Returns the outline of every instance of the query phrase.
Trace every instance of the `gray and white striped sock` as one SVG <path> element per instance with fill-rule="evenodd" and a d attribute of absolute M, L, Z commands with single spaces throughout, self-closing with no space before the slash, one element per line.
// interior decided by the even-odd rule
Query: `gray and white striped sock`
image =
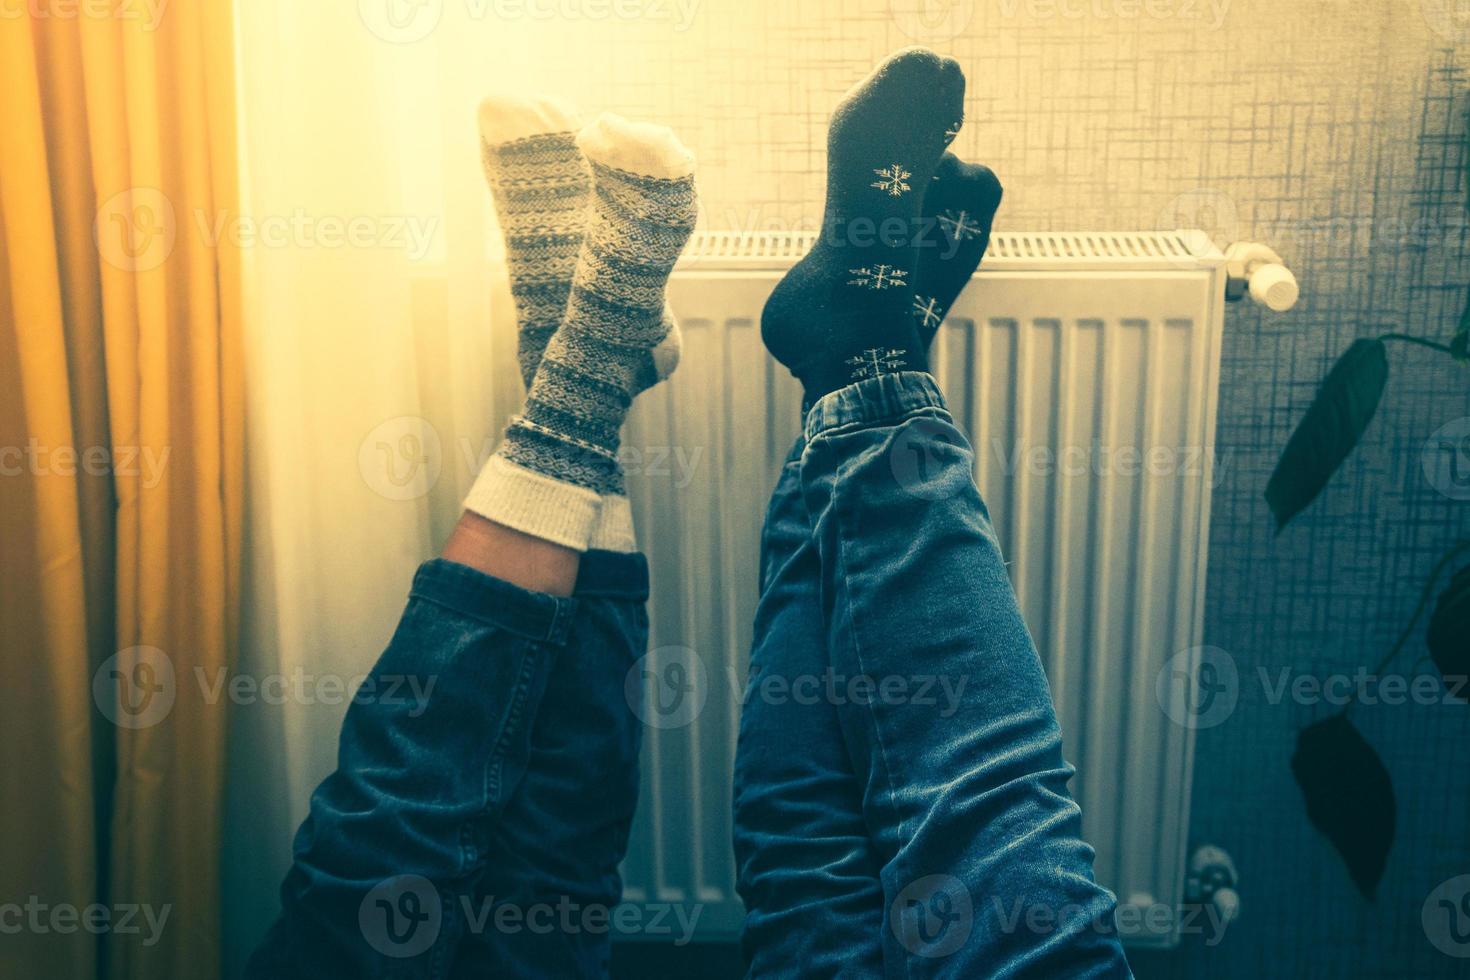
<path fill-rule="evenodd" d="M 517 356 L 523 380 L 529 389 L 545 347 L 562 322 L 583 237 L 587 206 L 591 195 L 591 176 L 575 138 L 581 124 L 572 106 L 550 97 L 505 95 L 484 99 L 479 108 L 482 163 L 502 229 L 511 289 L 516 308 L 518 331 Z"/>
<path fill-rule="evenodd" d="M 673 266 L 693 230 L 696 212 L 692 154 L 666 129 L 605 114 L 578 134 L 577 143 L 592 167 L 593 195 L 564 318 L 546 345 L 530 388 L 524 413 L 513 421 L 500 448 L 485 467 L 466 501 L 467 508 L 506 525 L 580 550 L 606 544 L 595 539 L 604 508 L 627 508 L 623 475 L 617 457 L 620 430 L 634 398 L 667 375 L 656 352 L 666 352 L 671 323 L 665 314 L 665 287 Z"/>

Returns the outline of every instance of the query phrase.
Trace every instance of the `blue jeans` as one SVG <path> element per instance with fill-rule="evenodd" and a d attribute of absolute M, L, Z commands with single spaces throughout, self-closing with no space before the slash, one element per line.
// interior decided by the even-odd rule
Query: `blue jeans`
<path fill-rule="evenodd" d="M 1114 897 L 1092 878 L 1093 851 L 1080 837 L 1080 812 L 1066 788 L 1071 775 L 1041 664 L 1017 606 L 986 508 L 973 481 L 973 456 L 929 375 L 906 373 L 869 379 L 824 397 L 807 414 L 805 433 L 782 474 L 768 514 L 762 549 L 762 591 L 737 753 L 734 798 L 739 890 L 748 910 L 743 942 L 752 977 L 1130 977 L 1113 925 Z"/>
<path fill-rule="evenodd" d="M 618 865 L 624 854 L 638 790 L 637 766 L 642 725 L 625 691 L 625 677 L 647 647 L 647 568 L 642 556 L 591 551 L 584 556 L 572 599 L 530 592 L 460 565 L 437 559 L 421 566 L 397 631 L 345 716 L 337 768 L 317 789 L 295 842 L 294 860 L 281 889 L 282 914 L 249 963 L 247 976 L 263 978 L 605 977 L 608 973 L 610 912 L 621 899 Z"/>

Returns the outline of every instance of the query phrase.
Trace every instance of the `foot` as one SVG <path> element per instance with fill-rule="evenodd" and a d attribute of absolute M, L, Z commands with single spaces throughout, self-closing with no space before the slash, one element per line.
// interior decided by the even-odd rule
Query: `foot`
<path fill-rule="evenodd" d="M 592 190 L 592 176 L 576 138 L 583 125 L 574 106 L 555 97 L 500 94 L 482 100 L 478 113 L 483 167 L 503 233 L 510 282 L 516 310 L 518 330 L 517 357 L 522 379 L 529 390 L 548 342 L 562 322 L 583 237 Z M 679 363 L 681 337 L 671 312 L 665 309 L 666 338 L 649 356 L 643 369 L 647 387 L 670 376 Z"/>
<path fill-rule="evenodd" d="M 518 328 L 517 359 L 524 382 L 529 387 L 548 341 L 562 323 L 592 191 L 591 176 L 575 138 L 582 125 L 573 106 L 551 97 L 504 94 L 486 98 L 478 112 L 484 170 L 502 229 Z"/>
<path fill-rule="evenodd" d="M 769 350 L 804 384 L 808 404 L 832 391 L 873 374 L 926 369 L 924 346 L 913 317 L 914 284 L 920 253 L 916 240 L 923 199 L 962 113 L 964 82 L 958 63 L 921 48 L 909 48 L 890 57 L 845 97 L 833 116 L 829 134 L 826 214 L 819 241 L 776 287 L 762 314 L 762 336 Z"/>
<path fill-rule="evenodd" d="M 923 208 L 926 227 L 932 221 L 934 228 L 919 258 L 912 310 L 922 343 L 927 350 L 945 316 L 977 268 L 988 246 L 993 221 L 1002 197 L 1002 187 L 992 171 L 983 165 L 965 163 L 949 152 L 945 152 L 925 196 Z"/>
<path fill-rule="evenodd" d="M 605 114 L 582 131 L 576 139 L 593 172 L 593 198 L 563 323 L 546 348 L 528 397 L 525 413 L 511 428 L 509 460 L 606 494 L 622 494 L 622 477 L 616 462 L 619 432 L 634 398 L 657 380 L 650 365 L 670 330 L 664 315 L 666 282 L 695 225 L 696 211 L 692 154 L 665 128 Z"/>
<path fill-rule="evenodd" d="M 658 379 L 653 360 L 669 334 L 664 295 L 669 275 L 695 224 L 696 210 L 692 156 L 666 128 L 628 122 L 606 114 L 580 132 L 575 142 L 590 166 L 593 188 L 564 316 L 540 358 L 522 415 L 512 422 L 499 449 L 484 468 L 466 500 L 465 508 L 498 524 L 578 551 L 632 542 L 631 520 L 617 456 L 620 430 L 635 397 Z"/>

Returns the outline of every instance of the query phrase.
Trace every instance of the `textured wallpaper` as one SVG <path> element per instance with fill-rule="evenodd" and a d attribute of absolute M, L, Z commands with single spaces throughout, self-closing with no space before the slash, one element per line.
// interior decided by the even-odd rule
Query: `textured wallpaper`
<path fill-rule="evenodd" d="M 1239 864 L 1244 915 L 1214 948 L 1188 937 L 1178 953 L 1138 960 L 1145 977 L 1416 977 L 1466 975 L 1468 963 L 1435 949 L 1421 923 L 1421 908 L 1439 882 L 1470 871 L 1470 709 L 1462 705 L 1366 705 L 1355 717 L 1397 781 L 1400 829 L 1376 903 L 1359 899 L 1336 856 L 1306 822 L 1288 764 L 1297 728 L 1330 713 L 1329 706 L 1273 697 L 1281 675 L 1324 678 L 1375 663 L 1410 614 L 1431 562 L 1453 538 L 1470 534 L 1470 503 L 1432 485 L 1423 468 L 1425 444 L 1440 427 L 1470 415 L 1466 375 L 1425 350 L 1395 346 L 1388 394 L 1364 444 L 1321 500 L 1277 538 L 1261 494 L 1277 454 L 1332 360 L 1354 337 L 1395 329 L 1447 338 L 1469 284 L 1463 183 L 1469 22 L 1454 0 L 1025 0 L 736 2 L 732 0 L 627 0 L 610 14 L 564 2 L 548 20 L 504 13 L 488 23 L 482 4 L 445 0 L 440 28 L 497 40 L 496 69 L 584 104 L 669 122 L 699 154 L 706 227 L 739 229 L 816 227 L 821 208 L 826 116 L 842 91 L 892 48 L 923 42 L 960 59 L 968 75 L 967 124 L 954 149 L 993 166 L 1008 188 L 998 228 L 1040 230 L 1205 227 L 1220 243 L 1251 238 L 1277 247 L 1301 278 L 1303 302 L 1287 316 L 1234 306 L 1227 323 L 1217 452 L 1226 470 L 1214 502 L 1206 641 L 1230 654 L 1241 676 L 1238 708 L 1222 723 L 1199 733 L 1192 839 L 1224 845 Z"/>

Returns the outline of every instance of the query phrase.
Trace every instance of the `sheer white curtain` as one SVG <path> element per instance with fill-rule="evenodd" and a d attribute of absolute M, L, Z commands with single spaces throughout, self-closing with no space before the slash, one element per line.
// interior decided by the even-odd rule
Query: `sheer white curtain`
<path fill-rule="evenodd" d="M 242 238 L 248 258 L 248 551 L 241 672 L 251 682 L 234 697 L 225 871 L 227 956 L 235 973 L 273 914 L 294 827 L 306 813 L 310 791 L 332 767 L 345 693 L 372 664 L 392 631 L 416 564 L 434 553 L 457 516 L 459 500 L 522 392 L 513 357 L 513 315 L 492 212 L 481 180 L 474 108 L 480 93 L 513 82 L 516 60 L 505 45 L 492 57 L 447 25 L 416 44 L 393 43 L 374 33 L 355 4 L 253 1 L 239 5 L 245 206 L 225 227 Z"/>

